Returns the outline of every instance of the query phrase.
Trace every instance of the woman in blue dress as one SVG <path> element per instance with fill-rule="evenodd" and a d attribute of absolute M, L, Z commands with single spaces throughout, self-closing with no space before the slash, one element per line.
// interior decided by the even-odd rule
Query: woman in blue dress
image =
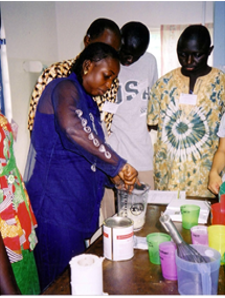
<path fill-rule="evenodd" d="M 103 95 L 111 86 L 112 82 L 117 76 L 120 68 L 118 54 L 112 47 L 102 43 L 93 43 L 83 50 L 73 66 L 71 75 L 67 78 L 55 79 L 47 85 L 38 103 L 31 141 L 35 154 L 35 160 L 32 173 L 26 184 L 27 189 L 38 224 L 37 234 L 38 242 L 35 252 L 41 287 L 42 291 L 63 271 L 71 259 L 71 258 L 85 251 L 85 239 L 90 238 L 98 227 L 99 209 L 105 186 L 112 186 L 112 182 L 117 183 L 123 182 L 128 187 L 132 188 L 137 178 L 137 171 L 116 153 L 105 143 L 104 134 L 101 126 L 99 109 L 91 96 Z"/>

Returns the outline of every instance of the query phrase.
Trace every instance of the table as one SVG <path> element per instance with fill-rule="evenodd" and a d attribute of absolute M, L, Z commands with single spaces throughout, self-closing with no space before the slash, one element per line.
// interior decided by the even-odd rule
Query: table
<path fill-rule="evenodd" d="M 111 295 L 179 295 L 177 285 L 177 281 L 165 281 L 163 277 L 162 278 L 161 266 L 150 263 L 147 250 L 134 249 L 134 256 L 131 260 L 114 262 L 106 259 L 103 262 L 103 291 Z M 164 211 L 166 207 L 165 205 L 156 205 L 148 204 L 146 218 L 146 222 L 143 228 L 134 235 L 143 237 L 154 232 L 166 232 L 159 221 L 159 218 L 162 211 Z M 70 282 L 70 271 L 69 264 L 65 271 L 44 291 L 43 295 L 71 295 Z M 103 256 L 103 240 L 101 235 L 86 251 L 87 254 L 94 254 L 98 256 Z M 218 295 L 225 295 L 225 279 L 224 266 L 220 266 L 219 280 L 218 285 Z M 183 238 L 187 243 L 191 243 L 191 238 L 190 231 L 182 228 L 182 224 L 178 222 L 175 222 L 176 227 L 181 234 Z M 208 223 L 210 225 L 210 217 Z"/>

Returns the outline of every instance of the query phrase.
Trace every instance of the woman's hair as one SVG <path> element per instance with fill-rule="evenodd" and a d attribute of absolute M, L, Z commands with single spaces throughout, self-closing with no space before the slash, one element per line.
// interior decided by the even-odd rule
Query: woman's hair
<path fill-rule="evenodd" d="M 97 43 L 92 43 L 87 46 L 80 54 L 71 68 L 71 72 L 74 72 L 77 76 L 78 82 L 82 83 L 83 68 L 83 64 L 85 60 L 88 60 L 92 62 L 97 62 L 106 58 L 110 57 L 119 61 L 119 55 L 117 51 L 112 47 L 107 44 L 99 42 L 95 42 Z"/>
<path fill-rule="evenodd" d="M 120 30 L 117 24 L 113 21 L 109 19 L 103 18 L 99 18 L 92 22 L 88 29 L 86 33 L 90 38 L 92 40 L 96 39 L 103 34 L 104 31 L 108 29 L 109 30 L 113 32 L 117 35 L 120 36 Z"/>

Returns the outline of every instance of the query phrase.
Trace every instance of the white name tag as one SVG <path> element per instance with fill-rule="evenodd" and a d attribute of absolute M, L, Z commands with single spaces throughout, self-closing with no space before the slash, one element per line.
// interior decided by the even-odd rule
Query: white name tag
<path fill-rule="evenodd" d="M 103 106 L 102 110 L 106 112 L 115 114 L 117 110 L 119 105 L 115 103 L 113 103 L 106 101 Z"/>
<path fill-rule="evenodd" d="M 179 104 L 194 105 L 196 105 L 197 101 L 197 95 L 195 94 L 187 94 L 181 93 L 179 101 Z"/>

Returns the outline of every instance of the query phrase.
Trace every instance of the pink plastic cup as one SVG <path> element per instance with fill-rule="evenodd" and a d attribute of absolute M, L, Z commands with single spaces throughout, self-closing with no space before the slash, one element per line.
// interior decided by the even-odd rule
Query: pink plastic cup
<path fill-rule="evenodd" d="M 174 242 L 164 242 L 159 244 L 159 252 L 161 264 L 162 274 L 165 280 L 177 280 L 177 269 L 175 257 L 176 245 Z"/>
<path fill-rule="evenodd" d="M 199 226 L 195 226 L 190 229 L 191 231 L 192 244 L 197 244 L 204 245 L 208 246 L 208 228 L 206 226 L 202 226 L 198 225 Z"/>

